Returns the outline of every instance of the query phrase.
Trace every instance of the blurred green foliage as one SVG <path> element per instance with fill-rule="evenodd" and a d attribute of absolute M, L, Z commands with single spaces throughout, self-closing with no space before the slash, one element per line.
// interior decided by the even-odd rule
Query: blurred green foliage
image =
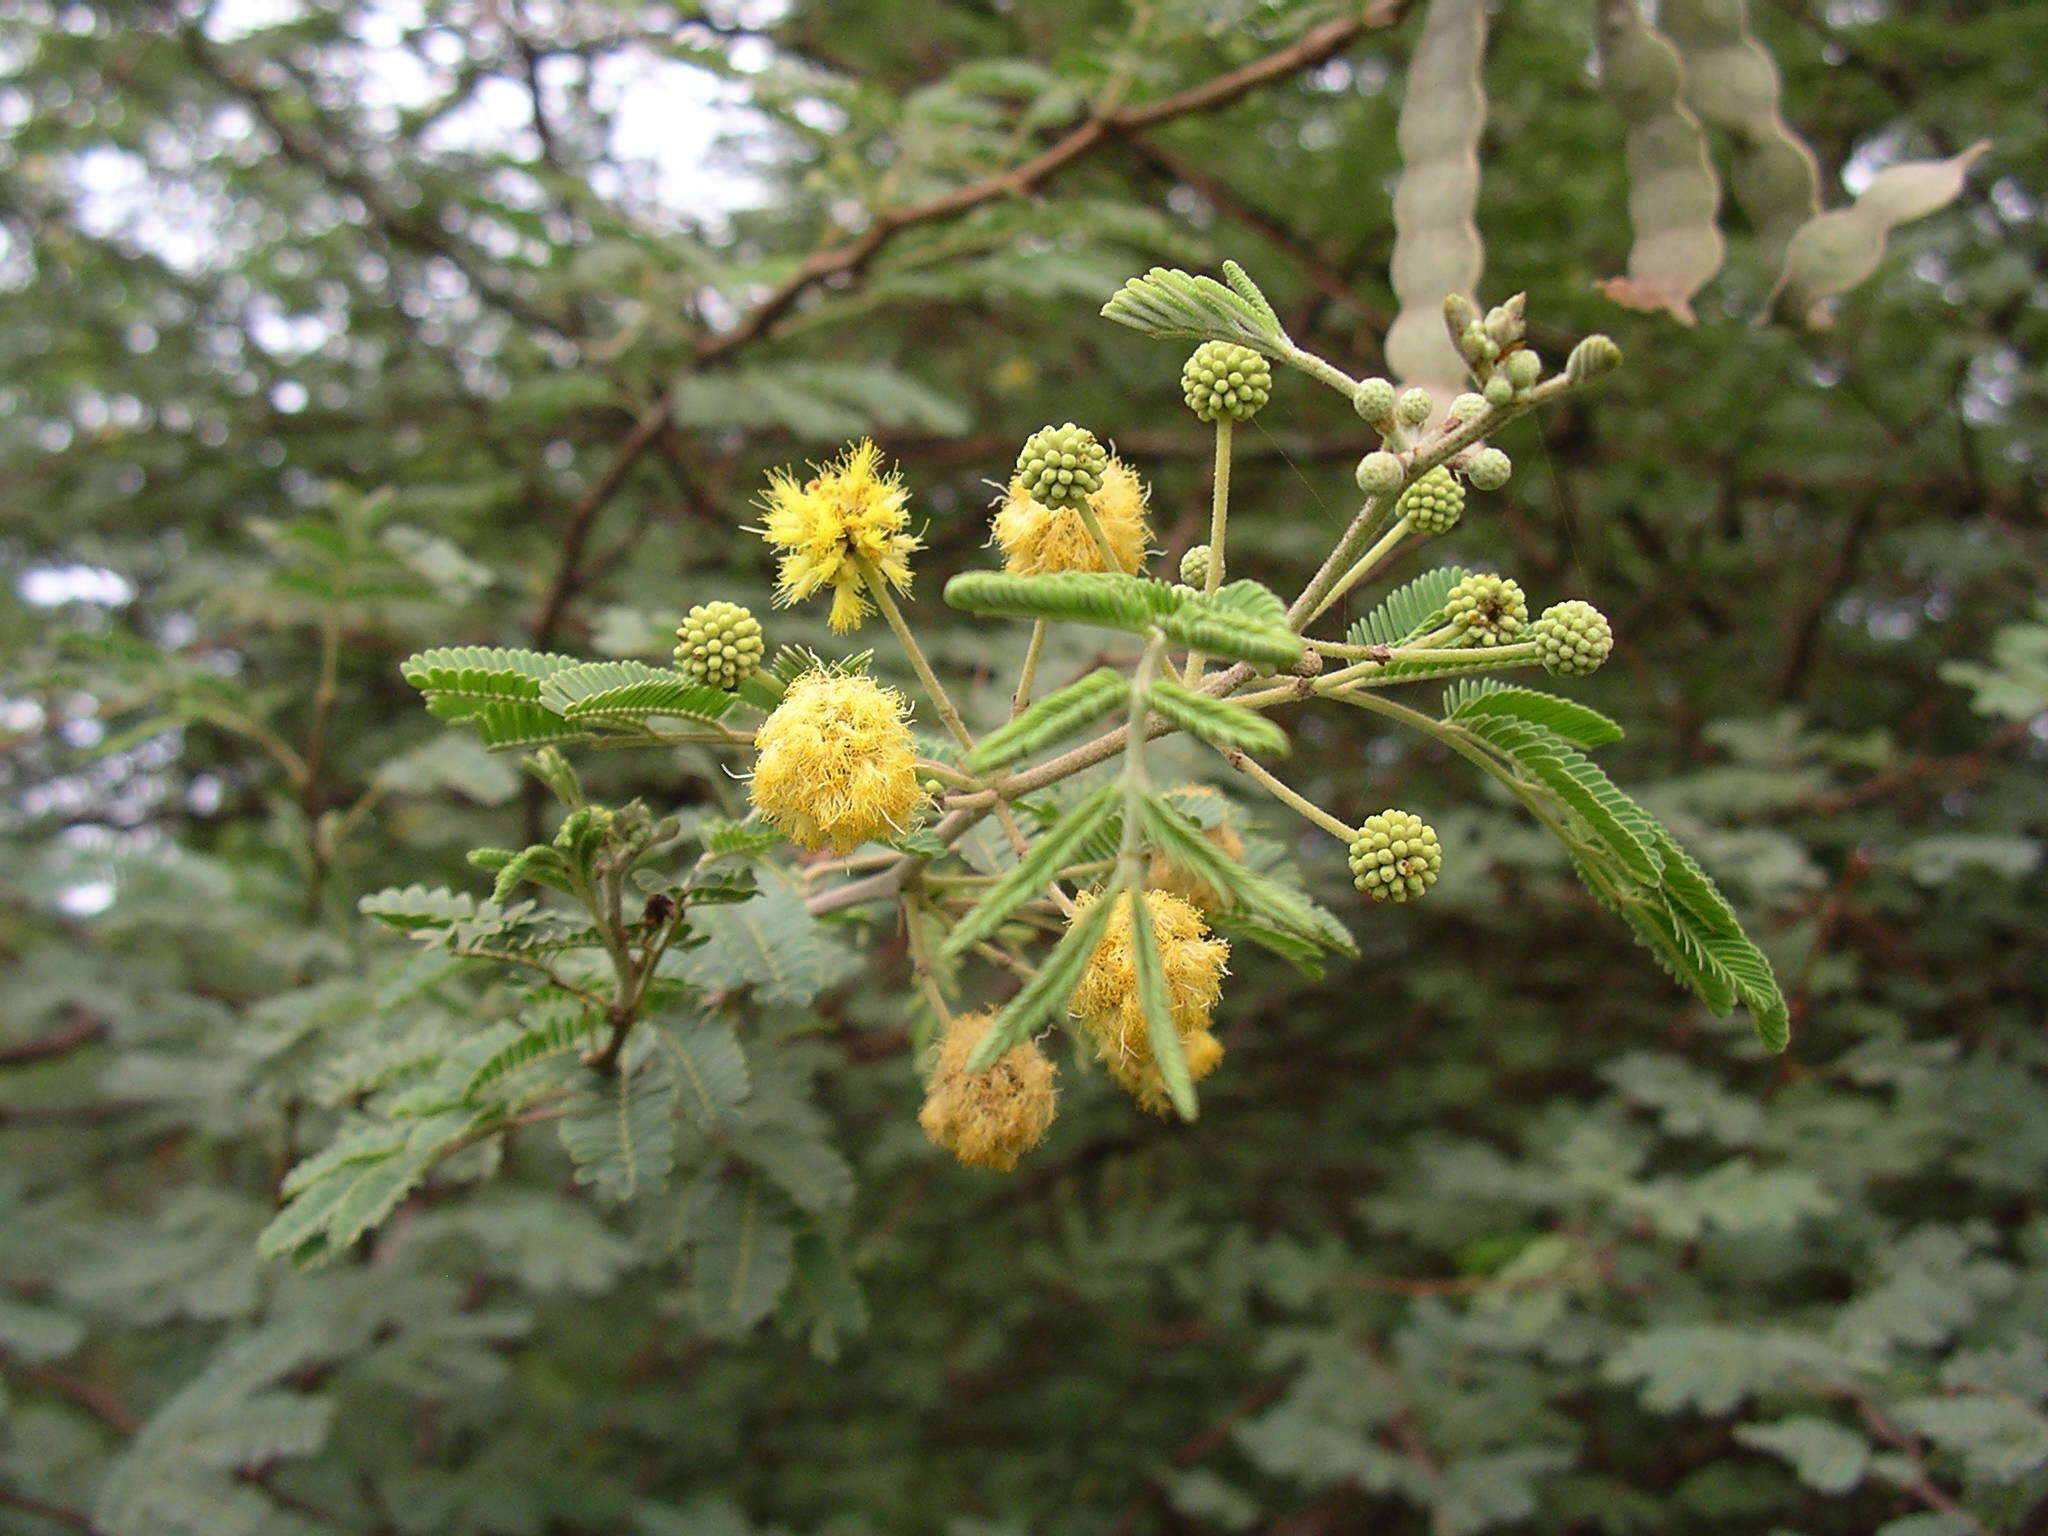
<path fill-rule="evenodd" d="M 2048 1530 L 2048 1065 L 2043 1045 L 2042 715 L 2048 148 L 2035 9 L 1919 0 L 1754 7 L 1826 186 L 1993 140 L 1955 210 L 1906 228 L 1823 334 L 1751 326 L 1772 280 L 1739 237 L 1692 330 L 1600 297 L 1629 249 L 1620 124 L 1586 72 L 1593 27 L 1577 0 L 1503 6 L 1487 65 L 1486 294 L 1528 290 L 1546 350 L 1606 329 L 1630 361 L 1599 393 L 1503 434 L 1519 473 L 1450 535 L 1445 557 L 1500 564 L 1543 600 L 1583 592 L 1614 617 L 1618 662 L 1572 692 L 1631 726 L 1604 760 L 1695 846 L 1769 949 L 1794 1005 L 1794 1048 L 1777 1061 L 1677 992 L 1585 897 L 1546 838 L 1418 738 L 1305 720 L 1289 778 L 1350 821 L 1395 802 L 1428 812 L 1446 847 L 1430 899 L 1392 911 L 1353 898 L 1339 847 L 1248 801 L 1363 951 L 1316 983 L 1241 950 L 1219 1024 L 1230 1052 L 1191 1128 L 1140 1119 L 1102 1078 L 1070 1075 L 1052 1139 L 1010 1179 L 961 1171 L 917 1134 L 909 962 L 885 918 L 814 925 L 798 966 L 708 960 L 689 1040 L 727 1086 L 674 1130 L 683 1182 L 583 1189 L 552 1125 L 470 1146 L 326 1268 L 257 1259 L 285 1171 L 422 1052 L 461 1049 L 517 1003 L 504 977 L 389 936 L 355 911 L 363 893 L 416 882 L 489 894 L 463 851 L 549 831 L 533 786 L 422 711 L 397 662 L 431 644 L 530 645 L 661 662 L 682 609 L 716 595 L 768 610 L 768 552 L 742 532 L 762 473 L 871 429 L 903 463 L 926 526 L 915 618 L 978 721 L 999 718 L 1014 664 L 935 598 L 944 575 L 985 562 L 987 483 L 1045 420 L 1092 423 L 1150 478 L 1167 563 L 1204 536 L 1208 437 L 1179 405 L 1179 354 L 1094 317 L 1132 271 L 1246 260 L 1302 343 L 1369 373 L 1388 317 L 1393 131 L 1412 22 L 1224 108 L 1104 141 L 1038 188 L 913 226 L 741 342 L 716 341 L 804 260 L 897 208 L 1017 164 L 1095 110 L 1159 98 L 1284 47 L 1336 13 L 1319 3 L 1001 6 L 932 0 L 687 8 L 425 2 L 301 7 L 24 4 L 0 23 L 0 465 L 7 682 L 0 696 L 0 1530 L 175 1533 L 1426 1531 L 1936 1533 Z M 1296 584 L 1349 516 L 1351 463 L 1378 442 L 1340 402 L 1287 380 L 1240 443 L 1231 573 Z M 586 760 L 591 793 L 706 819 L 742 809 L 713 760 L 688 749 Z M 727 1099 L 791 1134 L 803 1164 L 701 1161 Z M 647 453 L 600 499 L 616 448 L 666 390 Z M 831 645 L 815 608 L 773 615 L 770 642 Z M 1098 659 L 1078 641 L 1044 662 L 1063 681 Z M 780 1234 L 737 1256 L 721 1233 Z"/>

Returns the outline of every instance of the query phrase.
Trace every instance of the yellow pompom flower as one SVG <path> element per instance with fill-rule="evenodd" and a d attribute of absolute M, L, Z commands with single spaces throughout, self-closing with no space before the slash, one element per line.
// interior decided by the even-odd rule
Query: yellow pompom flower
<path fill-rule="evenodd" d="M 1076 507 L 1051 508 L 1037 501 L 1015 481 L 992 523 L 995 542 L 1004 553 L 1006 572 L 1022 575 L 1104 570 L 1102 555 Z M 1087 500 L 1123 572 L 1135 573 L 1142 563 L 1151 535 L 1146 519 L 1147 491 L 1136 472 L 1113 457 L 1104 472 L 1102 485 Z"/>
<path fill-rule="evenodd" d="M 1145 1109 L 1164 1115 L 1170 1103 L 1153 1052 L 1138 992 L 1129 893 L 1122 893 L 1069 1004 L 1082 1023 L 1108 1071 Z M 1207 1027 L 1227 968 L 1228 942 L 1211 936 L 1201 913 L 1191 903 L 1163 890 L 1143 893 L 1159 952 L 1170 1014 L 1193 1079 L 1200 1080 L 1219 1064 L 1224 1049 Z M 1075 921 L 1100 897 L 1085 892 L 1075 899 Z"/>
<path fill-rule="evenodd" d="M 869 609 L 858 560 L 866 560 L 884 580 L 901 592 L 912 580 L 907 558 L 920 547 L 920 539 L 907 531 L 909 495 L 896 472 L 883 472 L 880 449 L 869 439 L 851 446 L 839 460 L 818 467 L 814 477 L 802 482 L 780 469 L 770 474 L 769 489 L 761 504 L 766 514 L 764 526 L 755 530 L 782 552 L 778 575 L 777 603 L 788 606 L 828 587 L 834 592 L 829 621 L 835 632 L 856 629 Z"/>
<path fill-rule="evenodd" d="M 762 816 L 802 847 L 847 853 L 862 842 L 906 831 L 924 795 L 915 769 L 915 751 L 904 697 L 864 676 L 816 670 L 797 678 L 754 736 L 758 754 L 749 797 Z"/>
<path fill-rule="evenodd" d="M 1055 1116 L 1054 1065 L 1029 1039 L 1006 1051 L 985 1073 L 967 1073 L 966 1063 L 992 1023 L 992 1013 L 985 1011 L 952 1019 L 942 1036 L 918 1120 L 928 1139 L 967 1165 L 1009 1172 L 1022 1154 L 1039 1144 Z"/>

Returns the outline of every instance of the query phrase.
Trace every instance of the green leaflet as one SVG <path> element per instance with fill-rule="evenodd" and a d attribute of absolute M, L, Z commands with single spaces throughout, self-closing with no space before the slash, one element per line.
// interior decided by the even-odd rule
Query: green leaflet
<path fill-rule="evenodd" d="M 1663 868 L 1653 822 L 1600 769 L 1575 748 L 1547 730 L 1504 716 L 1482 716 L 1462 722 L 1465 728 L 1508 753 L 1527 775 L 1552 791 L 1582 819 L 1602 844 L 1639 882 L 1655 886 Z"/>
<path fill-rule="evenodd" d="M 1042 620 L 1086 623 L 1142 632 L 1179 602 L 1168 585 L 1149 579 L 1108 572 L 1074 572 L 1032 576 L 980 571 L 958 574 L 948 582 L 944 595 L 948 605 L 976 613 Z"/>
<path fill-rule="evenodd" d="M 1115 903 L 1116 889 L 1109 889 L 1085 911 L 1041 964 L 1037 972 L 1000 1012 L 967 1062 L 968 1071 L 983 1071 L 1049 1017 L 1060 1014 L 1096 948 Z"/>
<path fill-rule="evenodd" d="M 1039 700 L 1015 718 L 981 739 L 967 758 L 967 767 L 978 772 L 1001 766 L 1037 752 L 1095 720 L 1127 699 L 1130 685 L 1123 675 L 1106 666 Z"/>
<path fill-rule="evenodd" d="M 603 1199 L 622 1203 L 659 1186 L 673 1166 L 676 1153 L 676 1087 L 670 1062 L 658 1051 L 635 1070 L 620 1069 L 607 1074 L 588 1074 L 586 1085 L 566 1102 L 566 1115 L 556 1124 L 561 1141 L 574 1163 L 577 1182 L 592 1186 Z"/>
<path fill-rule="evenodd" d="M 1443 703 L 1445 719 L 1462 721 L 1491 716 L 1507 716 L 1533 724 L 1584 747 L 1599 747 L 1622 739 L 1624 732 L 1618 723 L 1584 705 L 1540 690 L 1488 680 L 1470 679 L 1453 684 L 1445 693 Z"/>
<path fill-rule="evenodd" d="M 570 722 L 612 725 L 639 725 L 651 716 L 680 716 L 708 723 L 718 721 L 731 707 L 734 695 L 695 683 L 678 673 L 628 661 L 587 662 L 553 672 L 540 684 L 538 702 Z"/>
<path fill-rule="evenodd" d="M 462 1097 L 470 1101 L 502 1079 L 536 1065 L 569 1057 L 583 1049 L 591 1040 L 591 1021 L 583 1011 L 560 1009 L 544 1022 L 528 1029 L 498 1049 L 475 1067 L 462 1089 Z"/>
<path fill-rule="evenodd" d="M 1026 854 L 991 887 L 949 934 L 940 952 L 948 959 L 958 958 L 977 942 L 990 936 L 1017 907 L 1045 888 L 1063 865 L 1073 861 L 1074 852 L 1094 833 L 1118 803 L 1121 788 L 1113 782 L 1100 786 L 1039 837 Z"/>
<path fill-rule="evenodd" d="M 1130 903 L 1132 915 L 1132 940 L 1137 987 L 1151 1049 L 1163 1083 L 1177 1113 L 1186 1121 L 1196 1119 L 1198 1105 L 1182 1042 L 1171 1013 L 1157 941 L 1147 902 L 1134 898 Z"/>
<path fill-rule="evenodd" d="M 1283 756 L 1291 746 L 1285 733 L 1269 719 L 1240 704 L 1192 690 L 1166 678 L 1154 682 L 1148 694 L 1148 707 L 1175 725 L 1220 749 L 1238 749 L 1264 756 Z"/>
<path fill-rule="evenodd" d="M 1144 274 L 1127 280 L 1101 309 L 1103 317 L 1159 339 L 1225 340 L 1239 343 L 1279 358 L 1292 348 L 1271 307 L 1234 263 L 1225 265 L 1230 286 L 1176 269 L 1154 267 Z"/>
<path fill-rule="evenodd" d="M 1140 805 L 1141 826 L 1149 843 L 1172 862 L 1227 897 L 1229 905 L 1216 922 L 1278 953 L 1311 974 L 1320 975 L 1319 957 L 1327 951 L 1355 955 L 1356 948 L 1348 932 L 1329 913 L 1302 894 L 1231 859 L 1204 837 L 1195 823 L 1165 797 L 1151 797 Z"/>
<path fill-rule="evenodd" d="M 1389 593 L 1374 609 L 1350 626 L 1345 640 L 1352 645 L 1397 645 L 1426 633 L 1440 617 L 1451 589 L 1474 572 L 1460 566 L 1449 566 L 1426 571 Z"/>
<path fill-rule="evenodd" d="M 534 844 L 512 855 L 497 872 L 491 899 L 501 905 L 522 884 L 529 881 L 562 891 L 571 890 L 567 864 L 560 851 L 547 844 Z"/>
<path fill-rule="evenodd" d="M 400 664 L 401 677 L 423 693 L 436 716 L 449 720 L 465 719 L 482 703 L 494 701 L 538 701 L 541 683 L 551 675 L 578 666 L 574 657 L 520 650 L 470 646 L 432 649 L 415 654 Z"/>
<path fill-rule="evenodd" d="M 1284 624 L 1284 610 L 1275 595 L 1255 582 L 1235 582 L 1210 595 L 1144 578 L 1103 572 L 1018 576 L 1000 572 L 966 572 L 951 579 L 944 595 L 951 606 L 979 613 L 1042 620 L 1088 623 L 1140 633 L 1156 628 L 1172 641 L 1215 655 L 1275 668 L 1295 665 L 1305 652 L 1305 643 Z"/>
<path fill-rule="evenodd" d="M 793 1235 L 778 1201 L 759 1173 L 749 1173 L 736 1183 L 717 1182 L 695 1204 L 690 1219 L 694 1305 L 705 1330 L 724 1338 L 742 1334 L 768 1315 L 788 1282 L 793 1266 Z"/>
<path fill-rule="evenodd" d="M 645 1024 L 658 1048 L 670 1055 L 679 1106 L 700 1129 L 708 1133 L 724 1130 L 735 1122 L 739 1108 L 751 1093 L 751 1078 L 744 1051 L 730 1023 L 707 1019 L 671 1027 Z"/>

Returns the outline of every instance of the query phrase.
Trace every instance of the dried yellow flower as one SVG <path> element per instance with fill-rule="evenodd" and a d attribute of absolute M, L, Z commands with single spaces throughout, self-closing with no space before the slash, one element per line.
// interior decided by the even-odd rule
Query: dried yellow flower
<path fill-rule="evenodd" d="M 985 1073 L 967 1073 L 966 1062 L 992 1023 L 992 1014 L 985 1011 L 952 1019 L 942 1036 L 918 1121 L 929 1139 L 967 1165 L 1009 1172 L 1022 1154 L 1041 1142 L 1055 1115 L 1054 1064 L 1029 1040 L 1006 1051 Z"/>
<path fill-rule="evenodd" d="M 1049 508 L 1028 493 L 1015 481 L 992 522 L 995 541 L 1004 553 L 1006 572 L 1023 575 L 1104 570 L 1102 556 L 1076 507 Z M 1087 499 L 1123 572 L 1132 573 L 1140 569 L 1151 535 L 1146 520 L 1147 491 L 1134 470 L 1113 457 L 1104 472 L 1102 486 Z"/>
<path fill-rule="evenodd" d="M 820 670 L 803 674 L 788 687 L 779 705 L 754 733 L 758 756 L 750 788 L 752 802 L 762 815 L 802 847 L 847 853 L 862 842 L 905 831 L 924 795 L 915 768 L 914 742 L 906 721 L 908 706 L 900 694 L 865 677 Z"/>
<path fill-rule="evenodd" d="M 864 439 L 833 463 L 817 467 L 817 475 L 801 483 L 784 471 L 772 472 L 764 501 L 765 525 L 756 531 L 782 552 L 776 601 L 789 605 L 830 586 L 834 594 L 829 623 L 836 632 L 856 629 L 869 609 L 857 560 L 864 559 L 893 588 L 907 590 L 911 577 L 907 559 L 921 544 L 908 530 L 908 494 L 895 471 L 883 473 L 880 449 Z"/>
<path fill-rule="evenodd" d="M 1084 1025 L 1109 1073 L 1146 1109 L 1163 1115 L 1170 1105 L 1152 1048 L 1138 992 L 1129 894 L 1120 894 L 1117 905 L 1071 999 L 1071 1008 Z M 1219 1063 L 1224 1049 L 1207 1028 L 1227 969 L 1228 942 L 1211 936 L 1201 913 L 1184 899 L 1160 889 L 1143 893 L 1158 946 L 1170 1014 L 1194 1080 L 1207 1075 Z M 1094 892 L 1077 896 L 1075 920 L 1099 897 Z"/>

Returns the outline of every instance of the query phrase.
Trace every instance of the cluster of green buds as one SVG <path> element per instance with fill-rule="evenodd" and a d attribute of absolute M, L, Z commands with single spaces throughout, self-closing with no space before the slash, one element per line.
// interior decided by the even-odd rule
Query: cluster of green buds
<path fill-rule="evenodd" d="M 1479 384 L 1485 402 L 1502 409 L 1539 384 L 1543 376 L 1543 360 L 1526 342 L 1525 295 L 1517 294 L 1482 315 L 1475 303 L 1455 293 L 1445 299 L 1445 321 L 1456 348 Z"/>
<path fill-rule="evenodd" d="M 1376 902 L 1402 902 L 1420 897 L 1436 880 L 1443 861 L 1436 831 L 1414 814 L 1393 807 L 1367 818 L 1350 844 L 1348 860 L 1355 887 Z"/>
<path fill-rule="evenodd" d="M 1185 364 L 1181 380 L 1185 404 L 1201 421 L 1249 420 L 1271 398 L 1272 370 L 1266 357 L 1251 348 L 1224 341 L 1208 341 L 1196 349 Z"/>
<path fill-rule="evenodd" d="M 1026 440 L 1016 462 L 1015 477 L 1024 492 L 1045 506 L 1055 508 L 1080 505 L 1101 488 L 1109 460 L 1108 452 L 1091 431 L 1069 422 L 1060 426 L 1043 428 Z"/>
<path fill-rule="evenodd" d="M 1476 574 L 1465 578 L 1451 589 L 1445 604 L 1446 619 L 1457 632 L 1456 645 L 1494 647 L 1512 643 L 1528 623 L 1528 608 L 1522 589 L 1513 579 L 1491 574 Z"/>
<path fill-rule="evenodd" d="M 1447 468 L 1439 466 L 1425 473 L 1403 492 L 1396 504 L 1396 515 L 1406 520 L 1416 531 L 1432 535 L 1448 534 L 1461 518 L 1465 497 L 1464 488 Z"/>
<path fill-rule="evenodd" d="M 725 691 L 736 689 L 756 671 L 765 652 L 761 626 L 746 607 L 720 600 L 692 607 L 678 627 L 674 659 L 676 667 L 695 682 Z"/>
<path fill-rule="evenodd" d="M 1530 630 L 1540 662 L 1549 673 L 1558 676 L 1576 676 L 1590 674 L 1604 664 L 1613 649 L 1613 635 L 1608 620 L 1596 607 L 1582 600 L 1573 599 L 1558 603 L 1543 611 Z"/>

